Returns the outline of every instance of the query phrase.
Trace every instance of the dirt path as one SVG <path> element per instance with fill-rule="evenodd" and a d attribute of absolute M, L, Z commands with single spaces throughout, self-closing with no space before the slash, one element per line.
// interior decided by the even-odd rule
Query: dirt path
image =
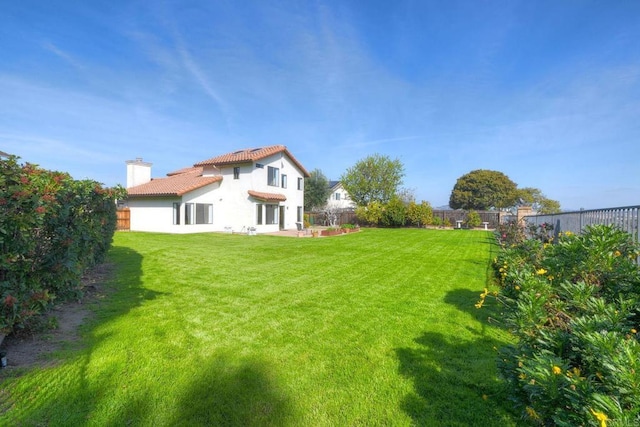
<path fill-rule="evenodd" d="M 110 264 L 101 264 L 89 271 L 82 279 L 85 294 L 80 301 L 64 303 L 56 306 L 48 315 L 48 319 L 55 318 L 50 323 L 56 325 L 55 329 L 46 330 L 30 336 L 6 336 L 0 347 L 0 351 L 6 353 L 7 367 L 3 370 L 11 370 L 17 368 L 26 368 L 38 365 L 44 366 L 48 364 L 46 356 L 52 352 L 61 348 L 64 343 L 75 343 L 79 341 L 79 328 L 92 314 L 90 304 L 104 298 L 106 290 L 104 283 L 112 276 L 114 266 Z"/>

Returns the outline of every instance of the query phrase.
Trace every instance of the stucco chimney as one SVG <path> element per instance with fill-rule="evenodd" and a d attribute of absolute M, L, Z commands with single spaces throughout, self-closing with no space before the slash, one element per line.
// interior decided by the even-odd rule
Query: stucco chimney
<path fill-rule="evenodd" d="M 142 158 L 137 158 L 134 160 L 130 160 L 126 161 L 127 169 L 127 188 L 128 188 L 143 184 L 151 181 L 151 169 L 152 163 L 144 162 Z"/>

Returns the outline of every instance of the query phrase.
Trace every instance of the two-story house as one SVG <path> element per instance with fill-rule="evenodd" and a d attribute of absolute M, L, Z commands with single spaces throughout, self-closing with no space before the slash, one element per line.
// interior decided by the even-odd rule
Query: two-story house
<path fill-rule="evenodd" d="M 307 171 L 283 145 L 275 145 L 259 148 L 239 150 L 196 163 L 192 166 L 169 174 L 165 178 L 151 179 L 151 164 L 138 159 L 127 162 L 127 186 L 128 196 L 127 205 L 130 210 L 130 230 L 135 231 L 149 231 L 177 233 L 209 232 L 213 231 L 240 232 L 254 230 L 258 233 L 272 232 L 284 229 L 296 229 L 296 222 L 303 222 L 304 190 L 304 178 L 309 176 Z"/>
<path fill-rule="evenodd" d="M 327 201 L 327 205 L 336 208 L 344 210 L 352 210 L 356 208 L 356 203 L 351 200 L 347 192 L 340 181 L 329 181 L 329 186 L 331 191 L 329 197 Z"/>

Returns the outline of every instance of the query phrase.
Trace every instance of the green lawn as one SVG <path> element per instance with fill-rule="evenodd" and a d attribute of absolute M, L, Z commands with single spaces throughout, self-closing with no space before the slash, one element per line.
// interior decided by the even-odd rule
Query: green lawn
<path fill-rule="evenodd" d="M 496 377 L 495 350 L 509 339 L 505 332 L 487 323 L 492 307 L 478 310 L 473 306 L 486 283 L 493 249 L 489 232 L 460 230 L 366 229 L 359 233 L 320 239 L 216 234 L 184 235 L 117 233 L 109 259 L 118 266 L 111 296 L 95 306 L 95 319 L 83 328 L 83 346 L 58 352 L 49 367 L 4 376 L 0 392 L 0 425 L 146 425 L 150 426 L 235 425 L 314 426 L 373 425 L 461 425 L 503 426 L 515 424 Z"/>

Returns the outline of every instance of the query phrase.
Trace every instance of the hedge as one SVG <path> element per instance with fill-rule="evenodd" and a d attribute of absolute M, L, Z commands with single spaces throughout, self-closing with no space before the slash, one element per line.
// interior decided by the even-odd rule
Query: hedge
<path fill-rule="evenodd" d="M 81 277 L 87 269 L 103 261 L 111 244 L 116 225 L 116 198 L 123 195 L 122 187 L 109 189 L 92 180 L 73 180 L 69 174 L 46 170 L 32 164 L 20 164 L 17 157 L 13 156 L 0 161 L 0 334 L 8 334 L 20 329 L 28 328 L 38 315 L 48 309 L 54 300 L 66 300 L 79 297 L 82 293 Z"/>
<path fill-rule="evenodd" d="M 537 425 L 582 426 L 640 426 L 640 287 L 640 272 L 637 262 L 640 248 L 631 235 L 612 226 L 588 226 L 583 234 L 562 233 L 554 239 L 550 223 L 524 230 L 514 223 L 503 226 L 495 232 L 503 248 L 494 261 L 495 274 L 501 290 L 495 296 L 502 306 L 499 321 L 512 331 L 517 340 L 515 344 L 501 348 L 497 366 L 508 388 L 509 397 L 525 418 Z M 476 306 L 481 308 L 490 295 L 486 290 Z"/>

